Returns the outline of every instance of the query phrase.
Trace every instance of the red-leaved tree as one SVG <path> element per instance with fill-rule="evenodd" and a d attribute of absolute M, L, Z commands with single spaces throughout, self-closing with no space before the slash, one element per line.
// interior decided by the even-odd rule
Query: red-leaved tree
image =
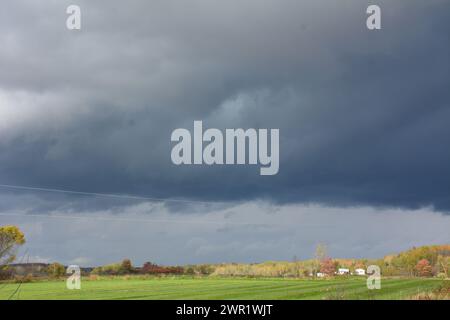
<path fill-rule="evenodd" d="M 427 277 L 432 276 L 432 267 L 427 259 L 422 259 L 416 264 L 415 269 L 417 273 L 417 275 L 423 277 Z"/>
<path fill-rule="evenodd" d="M 320 272 L 328 276 L 333 276 L 336 270 L 336 265 L 334 261 L 330 258 L 326 258 L 322 260 L 320 264 Z"/>

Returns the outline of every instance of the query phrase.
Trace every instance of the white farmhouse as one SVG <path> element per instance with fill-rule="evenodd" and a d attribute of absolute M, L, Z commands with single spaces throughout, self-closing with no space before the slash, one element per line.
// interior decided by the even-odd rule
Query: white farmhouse
<path fill-rule="evenodd" d="M 356 270 L 355 268 L 355 274 L 357 275 L 364 276 L 365 274 L 365 270 L 361 268 L 357 268 Z"/>
<path fill-rule="evenodd" d="M 346 275 L 350 273 L 350 270 L 347 268 L 339 268 L 338 270 L 338 274 L 341 275 Z"/>

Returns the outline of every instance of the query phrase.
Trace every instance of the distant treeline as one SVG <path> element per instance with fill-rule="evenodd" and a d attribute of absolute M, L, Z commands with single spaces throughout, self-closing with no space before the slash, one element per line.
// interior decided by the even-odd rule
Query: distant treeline
<path fill-rule="evenodd" d="M 337 259 L 325 258 L 321 260 L 313 259 L 304 261 L 282 262 L 267 262 L 255 264 L 242 264 L 236 263 L 216 265 L 212 274 L 219 276 L 240 276 L 283 277 L 315 277 L 319 274 L 326 276 L 334 276 L 338 273 L 339 269 L 347 269 L 349 274 L 355 274 L 355 269 L 360 269 L 367 270 L 368 265 L 376 265 L 380 267 L 382 276 L 434 277 L 449 278 L 450 262 L 450 245 L 445 246 L 432 246 L 416 248 L 404 252 L 397 255 L 387 256 L 382 259 Z"/>
<path fill-rule="evenodd" d="M 125 259 L 120 263 L 116 263 L 103 266 L 97 267 L 92 270 L 91 274 L 98 275 L 115 275 L 138 274 L 160 275 L 167 274 L 182 275 L 180 274 L 191 275 L 208 275 L 213 273 L 215 269 L 213 265 L 200 265 L 178 266 L 164 266 L 149 262 L 144 263 L 141 267 L 134 267 L 129 259 Z"/>
<path fill-rule="evenodd" d="M 325 254 L 315 259 L 301 261 L 281 262 L 267 262 L 250 264 L 236 263 L 189 265 L 183 266 L 163 266 L 148 262 L 141 267 L 133 267 L 131 261 L 126 259 L 121 263 L 112 264 L 94 268 L 91 274 L 104 275 L 141 274 L 174 274 L 197 275 L 228 276 L 259 277 L 316 277 L 318 273 L 328 276 L 335 276 L 339 269 L 343 268 L 348 270 L 349 274 L 353 274 L 357 268 L 366 270 L 369 265 L 376 265 L 380 267 L 383 276 L 410 276 L 430 277 L 437 276 L 445 278 L 449 277 L 450 263 L 450 245 L 437 245 L 414 248 L 396 255 L 390 255 L 380 259 L 332 259 Z"/>
<path fill-rule="evenodd" d="M 340 270 L 348 270 L 347 275 L 354 274 L 357 269 L 366 270 L 369 265 L 376 265 L 380 267 L 382 276 L 435 277 L 448 278 L 450 269 L 450 245 L 421 246 L 395 255 L 389 255 L 381 259 L 334 259 L 329 257 L 323 247 L 318 247 L 315 259 L 299 261 L 283 262 L 276 261 L 250 264 L 236 263 L 188 265 L 182 266 L 163 266 L 155 263 L 147 262 L 140 266 L 134 266 L 129 259 L 125 259 L 121 262 L 92 268 L 82 268 L 82 275 L 131 275 L 135 274 L 150 275 L 234 276 L 245 277 L 284 277 L 301 278 L 323 276 L 337 276 Z M 0 272 L 0 278 L 8 278 L 20 276 L 37 277 L 66 277 L 65 266 L 58 263 L 51 264 L 23 264 L 11 265 Z"/>
<path fill-rule="evenodd" d="M 149 262 L 144 263 L 142 267 L 134 267 L 129 259 L 125 259 L 120 263 L 116 263 L 94 268 L 91 273 L 95 275 L 114 275 L 137 274 L 184 274 L 185 272 L 184 267 L 174 266 L 163 266 L 159 265 Z"/>

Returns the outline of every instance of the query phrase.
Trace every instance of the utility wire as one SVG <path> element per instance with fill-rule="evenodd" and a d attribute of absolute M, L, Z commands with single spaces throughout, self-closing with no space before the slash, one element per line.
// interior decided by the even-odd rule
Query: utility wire
<path fill-rule="evenodd" d="M 265 226 L 268 224 L 264 224 L 252 222 L 244 223 L 246 222 L 219 221 L 207 220 L 198 220 L 200 219 L 192 220 L 158 219 L 136 218 L 107 217 L 93 216 L 87 216 L 59 214 L 29 214 L 25 212 L 17 212 L 13 213 L 0 213 L 0 216 L 9 217 L 32 217 L 45 218 L 68 219 L 77 219 L 84 220 L 82 219 L 105 221 L 114 221 L 131 222 L 162 223 L 180 223 L 187 224 L 185 223 L 202 224 L 224 224 L 247 225 L 252 225 Z"/>
<path fill-rule="evenodd" d="M 158 202 L 179 202 L 183 203 L 204 204 L 212 205 L 217 204 L 230 204 L 222 201 L 210 201 L 190 200 L 184 199 L 164 198 L 141 196 L 118 194 L 99 193 L 91 192 L 77 191 L 71 190 L 36 187 L 2 184 L 0 184 L 0 188 L 13 189 L 20 190 L 37 191 L 59 193 L 79 195 L 88 195 L 100 197 L 115 198 L 127 199 L 138 200 L 142 200 Z"/>

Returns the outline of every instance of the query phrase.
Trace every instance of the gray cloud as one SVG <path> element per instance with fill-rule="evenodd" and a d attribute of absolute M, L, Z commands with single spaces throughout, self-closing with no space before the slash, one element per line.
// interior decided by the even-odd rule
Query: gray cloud
<path fill-rule="evenodd" d="M 0 183 L 82 191 L 226 202 L 211 206 L 168 202 L 152 208 L 139 201 L 0 189 L 0 212 L 36 214 L 49 213 L 119 216 L 146 215 L 152 217 L 164 214 L 173 219 L 218 217 L 219 225 L 207 230 L 203 225 L 183 229 L 178 224 L 150 227 L 130 222 L 75 222 L 67 227 L 66 220 L 21 222 L 33 239 L 30 246 L 36 256 L 89 263 L 97 252 L 105 252 L 96 262 L 122 258 L 124 249 L 137 259 L 158 256 L 165 263 L 231 260 L 251 261 L 305 255 L 297 247 L 312 249 L 316 241 L 328 240 L 336 255 L 378 256 L 416 244 L 447 241 L 448 218 L 431 212 L 449 213 L 450 150 L 448 146 L 450 110 L 450 3 L 444 0 L 416 1 L 376 1 L 382 8 L 383 30 L 372 32 L 365 28 L 367 1 L 292 1 L 191 1 L 189 6 L 179 1 L 76 1 L 82 7 L 82 30 L 74 33 L 65 29 L 65 9 L 72 1 L 48 1 L 44 4 L 29 0 L 7 0 L 0 19 Z M 178 127 L 192 128 L 194 120 L 203 120 L 205 127 L 230 128 L 280 128 L 280 172 L 277 176 L 261 177 L 256 166 L 174 166 L 170 159 L 170 133 Z M 277 219 L 268 219 L 266 225 L 254 224 L 267 215 L 266 206 L 295 222 L 308 210 L 306 222 L 319 225 L 309 229 L 300 220 L 292 226 L 276 227 Z M 363 232 L 370 221 L 381 226 L 380 218 L 389 216 L 391 224 L 383 231 Z M 149 245 L 149 250 L 135 244 L 143 241 L 155 243 L 164 238 L 168 246 Z M 416 226 L 428 226 L 421 239 L 412 237 Z M 227 221 L 247 219 L 246 225 L 227 225 Z M 94 234 L 103 223 L 108 226 L 102 235 Z M 1 216 L 2 224 L 19 218 Z M 86 242 L 101 244 L 86 249 Z M 340 221 L 350 221 L 351 231 Z M 71 245 L 73 252 L 58 248 Z M 342 234 L 352 231 L 352 240 Z M 378 215 L 375 208 L 384 208 Z"/>
<path fill-rule="evenodd" d="M 26 7 L 27 1 L 16 1 L 1 20 L 5 47 L 1 53 L 2 75 L 0 82 L 5 114 L 11 114 L 2 131 L 10 138 L 2 144 L 2 177 L 9 182 L 103 191 L 148 193 L 157 195 L 231 199 L 269 196 L 279 200 L 382 204 L 412 207 L 429 204 L 446 210 L 449 200 L 441 192 L 448 170 L 449 153 L 444 151 L 448 112 L 448 43 L 441 42 L 446 36 L 445 2 L 383 4 L 386 30 L 370 34 L 364 27 L 364 4 L 347 1 L 337 6 L 332 0 L 321 3 L 274 2 L 261 6 L 255 2 L 216 4 L 200 1 L 189 9 L 175 2 L 132 3 L 125 8 L 117 2 L 102 6 L 80 2 L 84 16 L 81 33 L 70 33 L 62 27 L 64 3 Z M 176 168 L 170 164 L 168 136 L 175 127 L 191 125 L 193 119 L 206 119 L 211 126 L 276 127 L 282 131 L 282 168 L 279 176 L 270 180 L 257 177 L 254 169 Z M 409 17 L 422 27 L 419 35 L 410 27 Z M 241 109 L 232 108 L 241 102 Z"/>
<path fill-rule="evenodd" d="M 195 0 L 189 7 L 176 1 L 128 2 L 112 1 L 104 4 L 80 1 L 84 24 L 80 33 L 65 30 L 65 9 L 68 3 L 57 1 L 41 4 L 13 0 L 0 15 L 0 39 L 4 44 L 0 52 L 0 115 L 4 120 L 0 127 L 0 177 L 4 183 L 63 188 L 79 190 L 216 200 L 231 200 L 265 198 L 283 202 L 310 202 L 340 205 L 362 204 L 411 208 L 431 206 L 446 212 L 450 205 L 447 189 L 450 157 L 445 137 L 449 135 L 449 46 L 448 36 L 449 6 L 447 1 L 380 1 L 383 12 L 383 30 L 371 33 L 365 29 L 365 1 L 287 1 L 255 1 L 216 3 Z M 277 177 L 259 177 L 255 167 L 174 167 L 170 160 L 170 132 L 177 127 L 190 127 L 195 119 L 203 120 L 206 126 L 281 128 L 281 169 Z"/>
<path fill-rule="evenodd" d="M 191 1 L 188 6 L 180 1 L 77 1 L 83 10 L 82 31 L 70 33 L 65 27 L 65 9 L 72 1 L 55 1 L 8 0 L 0 18 L 0 184 L 221 202 L 214 205 L 170 202 L 150 204 L 140 201 L 13 190 L 0 187 L 0 222 L 19 224 L 27 232 L 29 254 L 45 259 L 84 264 L 111 262 L 122 258 L 125 253 L 139 262 L 156 257 L 160 263 L 250 261 L 310 256 L 316 242 L 327 241 L 334 256 L 379 256 L 414 245 L 448 242 L 449 217 L 440 213 L 449 213 L 450 150 L 448 146 L 450 110 L 450 9 L 449 1 L 377 1 L 382 8 L 383 30 L 372 33 L 365 28 L 365 11 L 369 2 L 352 0 L 301 1 Z M 170 162 L 170 133 L 178 127 L 192 128 L 193 120 L 203 120 L 206 127 L 229 128 L 280 128 L 280 171 L 277 176 L 261 177 L 257 167 L 175 166 Z M 101 216 L 104 220 L 49 218 L 36 216 L 43 214 Z M 157 219 L 166 221 L 138 223 L 132 219 Z M 6 216 L 27 213 L 28 217 Z"/>
<path fill-rule="evenodd" d="M 86 266 L 109 263 L 129 257 L 138 265 L 148 260 L 165 264 L 240 262 L 256 262 L 268 260 L 289 260 L 296 256 L 302 259 L 312 258 L 316 243 L 324 242 L 328 245 L 330 256 L 345 258 L 376 258 L 416 246 L 434 243 L 449 243 L 448 230 L 450 226 L 450 217 L 434 212 L 430 209 L 410 210 L 386 209 L 380 210 L 364 207 L 342 209 L 319 206 L 289 205 L 275 205 L 265 202 L 249 202 L 220 209 L 213 209 L 206 213 L 175 213 L 163 205 L 143 203 L 128 206 L 119 213 L 109 209 L 92 211 L 74 215 L 63 211 L 51 213 L 52 217 L 1 216 L 3 221 L 19 225 L 27 235 L 27 244 L 22 251 L 36 260 L 76 263 Z"/>

